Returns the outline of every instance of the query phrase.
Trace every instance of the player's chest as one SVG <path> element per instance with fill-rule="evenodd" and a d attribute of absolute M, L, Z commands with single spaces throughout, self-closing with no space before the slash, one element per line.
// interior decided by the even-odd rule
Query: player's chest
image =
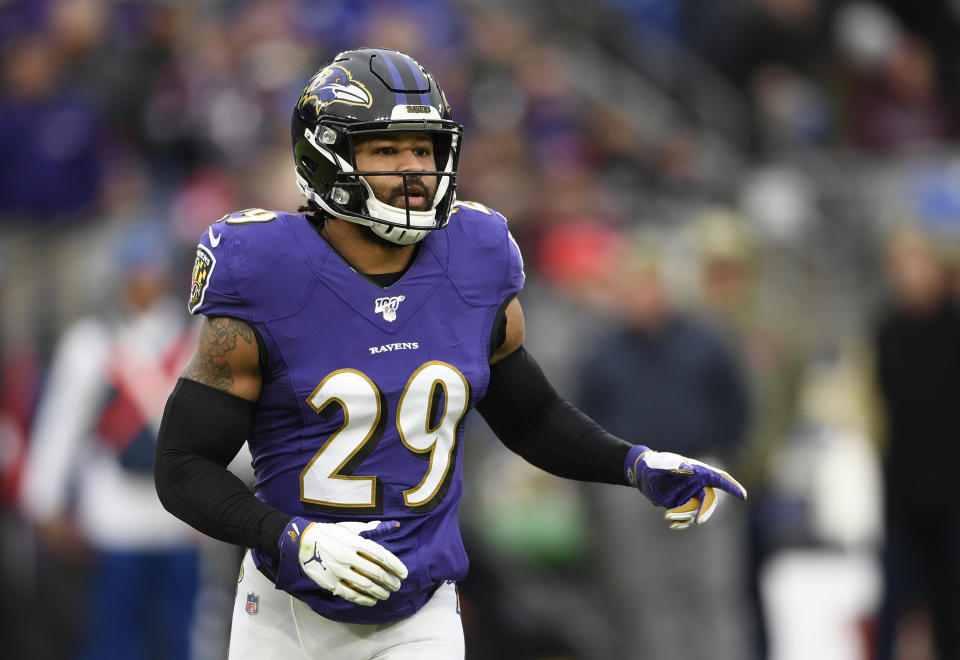
<path fill-rule="evenodd" d="M 436 380 L 441 386 L 472 391 L 485 382 L 489 325 L 494 310 L 466 304 L 448 282 L 435 280 L 423 286 L 398 284 L 385 290 L 373 287 L 360 287 L 335 293 L 324 287 L 320 287 L 298 314 L 270 323 L 269 330 L 296 390 L 309 398 L 331 381 L 339 384 L 336 392 L 363 389 L 390 399 L 397 399 L 429 377 L 428 390 Z"/>

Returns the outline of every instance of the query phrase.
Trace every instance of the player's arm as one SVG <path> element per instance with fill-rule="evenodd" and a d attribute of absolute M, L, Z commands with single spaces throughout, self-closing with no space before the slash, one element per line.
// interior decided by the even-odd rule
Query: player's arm
<path fill-rule="evenodd" d="M 243 321 L 226 316 L 205 319 L 197 348 L 167 402 L 158 438 L 155 472 L 156 490 L 165 508 L 200 531 L 225 542 L 258 549 L 273 560 L 278 589 L 297 584 L 301 573 L 337 596 L 369 607 L 398 589 L 408 570 L 400 560 L 373 540 L 392 532 L 397 526 L 395 521 L 358 523 L 318 523 L 285 514 L 255 497 L 241 480 L 226 468 L 250 434 L 255 403 L 262 387 L 258 339 L 252 327 Z"/>
<path fill-rule="evenodd" d="M 605 431 L 572 405 L 558 395 L 536 362 L 523 346 L 525 331 L 522 308 L 517 298 L 513 298 L 496 324 L 493 341 L 499 345 L 492 353 L 490 381 L 486 395 L 477 405 L 478 410 L 501 441 L 510 449 L 534 465 L 558 476 L 579 480 L 618 484 L 624 484 L 623 465 L 632 445 Z"/>
<path fill-rule="evenodd" d="M 276 560 L 279 556 L 278 539 L 291 518 L 256 498 L 242 481 L 226 468 L 249 436 L 255 401 L 259 396 L 261 384 L 257 338 L 250 325 L 240 320 L 226 317 L 213 317 L 204 320 L 196 350 L 167 402 L 159 431 L 155 467 L 155 483 L 160 500 L 166 509 L 205 534 L 226 542 L 259 549 Z"/>
<path fill-rule="evenodd" d="M 609 433 L 556 393 L 536 362 L 523 346 L 525 332 L 522 309 L 515 297 L 506 307 L 494 330 L 490 383 L 485 397 L 477 405 L 478 410 L 501 441 L 510 449 L 534 465 L 558 476 L 585 481 L 637 486 L 654 503 L 669 508 L 666 517 L 678 528 L 686 527 L 692 522 L 703 523 L 710 517 L 716 504 L 713 488 L 718 487 L 742 498 L 746 496 L 745 490 L 728 474 L 705 464 L 670 453 L 652 451 L 642 445 L 633 445 Z"/>
<path fill-rule="evenodd" d="M 241 320 L 228 317 L 211 317 L 204 320 L 197 348 L 181 374 L 183 378 L 206 385 L 254 403 L 259 397 L 262 380 L 259 359 L 259 346 L 256 334 L 249 324 Z"/>

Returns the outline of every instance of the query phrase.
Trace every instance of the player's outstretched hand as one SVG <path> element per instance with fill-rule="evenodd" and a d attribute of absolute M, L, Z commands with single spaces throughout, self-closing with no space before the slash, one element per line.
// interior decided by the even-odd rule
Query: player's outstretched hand
<path fill-rule="evenodd" d="M 718 488 L 742 499 L 746 499 L 747 493 L 743 486 L 725 471 L 702 462 L 669 452 L 657 452 L 638 444 L 629 451 L 624 468 L 628 483 L 635 486 L 654 503 L 668 509 L 664 517 L 670 522 L 671 529 L 685 529 L 694 523 L 703 524 L 710 518 L 717 506 L 718 500 L 714 489 Z"/>
<path fill-rule="evenodd" d="M 320 586 L 345 599 L 364 606 L 372 606 L 400 588 L 401 580 L 407 577 L 407 568 L 395 555 L 373 540 L 391 533 L 399 527 L 398 521 L 316 523 L 297 516 L 288 524 L 280 541 L 281 556 L 297 557 L 302 572 Z"/>

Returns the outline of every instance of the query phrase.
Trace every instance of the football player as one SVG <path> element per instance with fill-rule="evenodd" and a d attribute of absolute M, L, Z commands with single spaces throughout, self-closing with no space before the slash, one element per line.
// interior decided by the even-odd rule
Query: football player
<path fill-rule="evenodd" d="M 456 520 L 461 493 L 463 418 L 475 405 L 502 442 L 536 466 L 565 478 L 634 486 L 667 511 L 667 520 L 678 529 L 708 520 L 717 503 L 716 487 L 743 499 L 745 490 L 727 473 L 689 458 L 631 445 L 608 433 L 557 395 L 525 347 L 523 313 L 517 296 L 524 282 L 522 257 L 502 215 L 477 203 L 456 201 L 457 167 L 463 133 L 434 77 L 408 55 L 385 49 L 365 48 L 341 53 L 309 80 L 296 103 L 291 126 L 296 179 L 308 205 L 296 214 L 254 208 L 227 215 L 208 229 L 198 246 L 188 309 L 206 317 L 196 351 L 168 401 L 158 444 L 155 481 L 165 507 L 208 535 L 249 548 L 242 565 L 231 631 L 230 657 L 456 658 L 464 655 L 455 584 L 467 574 L 467 560 Z M 247 440 L 257 480 L 254 495 L 225 467 Z"/>

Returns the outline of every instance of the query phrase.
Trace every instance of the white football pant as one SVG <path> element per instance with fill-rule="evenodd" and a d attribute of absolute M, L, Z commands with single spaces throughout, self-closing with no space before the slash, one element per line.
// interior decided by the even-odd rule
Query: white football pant
<path fill-rule="evenodd" d="M 451 582 L 443 584 L 420 610 L 408 618 L 389 624 L 374 625 L 341 623 L 324 618 L 316 613 L 306 604 L 274 586 L 255 566 L 249 551 L 244 556 L 234 607 L 228 660 L 262 660 L 266 658 L 293 658 L 355 660 L 462 660 L 464 656 L 464 639 L 455 584 Z"/>

